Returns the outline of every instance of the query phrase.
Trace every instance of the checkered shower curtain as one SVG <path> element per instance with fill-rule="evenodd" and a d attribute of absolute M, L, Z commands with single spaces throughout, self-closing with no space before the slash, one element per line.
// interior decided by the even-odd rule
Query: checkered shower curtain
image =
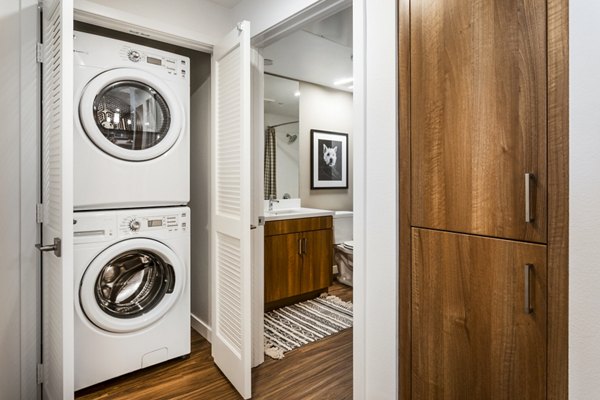
<path fill-rule="evenodd" d="M 265 138 L 264 168 L 264 198 L 267 200 L 273 198 L 277 198 L 276 171 L 276 130 L 272 127 L 268 127 L 266 131 Z"/>

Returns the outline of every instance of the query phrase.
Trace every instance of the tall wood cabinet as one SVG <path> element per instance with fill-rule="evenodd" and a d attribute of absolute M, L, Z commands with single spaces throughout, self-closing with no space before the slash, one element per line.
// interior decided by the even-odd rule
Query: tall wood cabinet
<path fill-rule="evenodd" d="M 568 287 L 559 279 L 566 278 L 566 195 L 560 183 L 567 185 L 560 169 L 567 167 L 566 156 L 558 154 L 567 136 L 564 126 L 567 110 L 559 98 L 556 85 L 565 85 L 564 73 L 553 63 L 566 61 L 555 47 L 566 40 L 559 17 L 566 15 L 566 0 L 399 0 L 400 109 L 401 249 L 401 399 L 530 399 L 563 398 L 567 382 L 559 375 L 567 341 L 559 336 L 566 326 L 566 291 Z"/>

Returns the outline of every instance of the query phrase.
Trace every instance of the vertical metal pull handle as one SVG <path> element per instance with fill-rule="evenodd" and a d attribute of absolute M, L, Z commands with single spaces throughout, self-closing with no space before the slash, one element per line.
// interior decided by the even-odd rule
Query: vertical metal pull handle
<path fill-rule="evenodd" d="M 524 310 L 525 314 L 530 314 L 534 311 L 531 303 L 531 277 L 533 268 L 533 264 L 526 264 L 524 267 Z"/>
<path fill-rule="evenodd" d="M 303 254 L 302 247 L 303 239 L 301 238 L 299 239 L 298 240 L 298 255 L 302 255 Z"/>
<path fill-rule="evenodd" d="M 535 175 L 531 173 L 525 173 L 525 222 L 529 223 L 533 222 L 534 218 L 534 213 L 532 208 L 533 206 L 533 201 L 532 196 L 534 191 Z"/>

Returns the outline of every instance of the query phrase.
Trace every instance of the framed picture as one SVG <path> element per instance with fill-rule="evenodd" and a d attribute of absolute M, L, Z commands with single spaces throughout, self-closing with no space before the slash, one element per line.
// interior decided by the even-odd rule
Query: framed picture
<path fill-rule="evenodd" d="M 348 134 L 312 129 L 311 132 L 311 189 L 333 189 L 348 188 Z"/>

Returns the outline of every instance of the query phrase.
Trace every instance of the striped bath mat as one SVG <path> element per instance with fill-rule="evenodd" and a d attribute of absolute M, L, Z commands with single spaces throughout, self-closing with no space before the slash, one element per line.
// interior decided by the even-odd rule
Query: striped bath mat
<path fill-rule="evenodd" d="M 284 357 L 284 353 L 304 345 L 326 337 L 345 329 L 352 327 L 353 321 L 352 303 L 343 301 L 337 297 L 323 294 L 318 298 L 265 313 L 264 318 L 265 344 L 265 354 L 274 359 L 280 359 Z"/>

